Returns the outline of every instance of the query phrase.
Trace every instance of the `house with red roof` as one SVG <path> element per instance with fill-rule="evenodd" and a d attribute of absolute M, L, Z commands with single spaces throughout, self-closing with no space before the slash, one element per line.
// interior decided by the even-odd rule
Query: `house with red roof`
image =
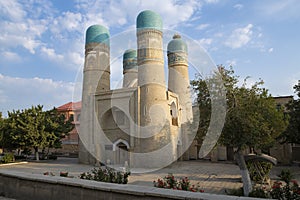
<path fill-rule="evenodd" d="M 69 134 L 62 138 L 62 147 L 61 149 L 57 149 L 56 152 L 62 154 L 72 156 L 78 156 L 78 149 L 79 137 L 78 133 L 80 125 L 81 102 L 81 101 L 77 102 L 69 102 L 65 104 L 58 107 L 57 108 L 58 112 L 65 115 L 67 121 L 68 120 L 73 117 L 73 123 L 75 124 L 75 128 L 71 131 L 70 130 Z"/>

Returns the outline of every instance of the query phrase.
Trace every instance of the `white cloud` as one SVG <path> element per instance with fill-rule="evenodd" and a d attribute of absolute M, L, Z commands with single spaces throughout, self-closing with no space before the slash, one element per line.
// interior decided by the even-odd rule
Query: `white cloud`
<path fill-rule="evenodd" d="M 229 37 L 225 42 L 224 44 L 229 47 L 234 49 L 239 48 L 245 45 L 251 40 L 252 32 L 253 25 L 252 24 L 248 24 L 246 27 L 240 28 L 235 29 Z"/>
<path fill-rule="evenodd" d="M 71 64 L 72 66 L 71 65 L 72 69 L 76 70 L 81 67 L 82 67 L 84 63 L 84 59 L 82 54 L 75 52 L 68 52 L 67 55 L 67 60 L 71 61 L 70 62 L 70 66 Z"/>
<path fill-rule="evenodd" d="M 201 24 L 197 26 L 196 29 L 199 30 L 203 30 L 210 26 L 209 24 Z"/>
<path fill-rule="evenodd" d="M 81 31 L 82 29 L 82 17 L 81 13 L 75 13 L 68 11 L 67 12 L 63 12 L 62 15 L 61 15 L 54 19 L 51 25 L 51 31 L 55 34 L 61 34 L 61 32 L 68 31 Z"/>
<path fill-rule="evenodd" d="M 237 64 L 237 63 L 236 59 L 232 59 L 234 60 L 227 60 L 226 63 L 228 66 L 236 66 Z"/>
<path fill-rule="evenodd" d="M 199 40 L 198 41 L 203 48 L 207 49 L 211 44 L 213 40 L 210 38 L 203 38 Z"/>
<path fill-rule="evenodd" d="M 60 54 L 57 54 L 54 49 L 51 48 L 41 47 L 41 53 L 46 56 L 46 57 L 52 61 L 58 62 L 63 60 L 64 56 Z"/>
<path fill-rule="evenodd" d="M 1 52 L 1 58 L 4 60 L 12 62 L 20 62 L 22 59 L 21 58 L 17 53 L 8 51 L 3 51 L 5 52 Z"/>
<path fill-rule="evenodd" d="M 77 6 L 77 7 L 86 11 L 90 16 L 85 17 L 89 20 L 94 19 L 98 19 L 94 17 L 99 13 L 102 13 L 98 18 L 100 22 L 105 22 L 104 26 L 105 25 L 112 26 L 112 25 L 121 26 L 126 24 L 130 26 L 135 23 L 136 18 L 139 12 L 143 10 L 152 10 L 158 13 L 162 16 L 164 25 L 165 28 L 175 27 L 179 24 L 188 20 L 191 19 L 194 12 L 198 10 L 201 6 L 201 0 L 190 0 L 182 2 L 175 1 L 171 0 L 166 0 L 162 2 L 161 0 L 143 1 L 122 0 L 106 2 L 93 0 L 95 1 L 80 1 Z M 102 8 L 100 12 L 99 12 L 99 8 Z"/>
<path fill-rule="evenodd" d="M 10 16 L 5 18 L 5 14 L 3 13 L 0 14 L 1 17 L 4 17 L 4 20 L 0 21 L 0 25 L 2 28 L 0 39 L 0 46 L 7 51 L 11 48 L 15 48 L 16 47 L 21 46 L 26 49 L 31 53 L 34 54 L 36 50 L 40 45 L 41 43 L 40 39 L 42 34 L 47 30 L 47 20 L 41 19 L 33 19 L 27 16 L 27 12 L 23 9 L 22 5 L 14 1 L 14 3 L 7 3 L 5 9 L 10 10 L 16 10 L 13 6 L 17 6 L 16 11 L 24 14 L 12 17 Z M 9 0 L 4 2 L 10 2 Z M 3 6 L 3 1 L 1 1 Z"/>
<path fill-rule="evenodd" d="M 219 2 L 219 0 L 205 0 L 205 2 L 210 4 L 214 4 Z"/>
<path fill-rule="evenodd" d="M 233 7 L 238 10 L 241 10 L 244 6 L 241 4 L 235 4 Z"/>
<path fill-rule="evenodd" d="M 13 21 L 19 21 L 23 19 L 26 15 L 26 12 L 22 9 L 22 5 L 16 0 L 11 0 L 7 1 L 3 0 L 1 1 L 0 2 L 0 13 L 3 13 L 0 15 L 4 16 L 9 19 Z"/>
<path fill-rule="evenodd" d="M 300 6 L 299 1 L 297 0 L 287 0 L 285 1 L 275 1 L 271 3 L 267 2 L 260 2 L 256 4 L 256 9 L 258 14 L 268 17 L 273 20 L 277 20 L 294 19 L 299 19 L 300 17 L 300 12 L 299 14 Z"/>
<path fill-rule="evenodd" d="M 273 48 L 269 48 L 268 52 L 270 53 L 273 52 L 274 49 Z"/>
<path fill-rule="evenodd" d="M 22 78 L 6 76 L 0 74 L 0 88 L 1 110 L 4 114 L 8 111 L 15 109 L 21 109 L 30 107 L 32 105 L 36 105 L 40 104 L 45 106 L 46 109 L 49 109 L 55 106 L 59 106 L 67 102 L 72 101 L 72 96 L 74 88 L 74 83 L 58 81 L 55 81 L 51 79 L 35 78 Z"/>

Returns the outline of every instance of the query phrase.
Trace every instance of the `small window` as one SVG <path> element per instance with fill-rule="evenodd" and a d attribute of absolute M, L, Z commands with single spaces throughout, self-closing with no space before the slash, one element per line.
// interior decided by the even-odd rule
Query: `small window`
<path fill-rule="evenodd" d="M 171 104 L 170 113 L 172 121 L 172 125 L 174 126 L 178 126 L 178 122 L 177 109 L 175 103 L 174 102 Z"/>
<path fill-rule="evenodd" d="M 74 121 L 74 114 L 70 114 L 69 119 L 69 120 Z"/>
<path fill-rule="evenodd" d="M 276 110 L 277 108 L 278 112 L 281 108 L 281 104 L 278 103 L 276 106 Z"/>
<path fill-rule="evenodd" d="M 80 114 L 78 114 L 77 117 L 77 121 L 80 121 Z"/>

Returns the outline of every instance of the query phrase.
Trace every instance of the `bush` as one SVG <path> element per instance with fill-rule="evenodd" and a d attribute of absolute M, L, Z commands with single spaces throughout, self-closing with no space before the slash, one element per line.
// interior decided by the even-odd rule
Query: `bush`
<path fill-rule="evenodd" d="M 241 187 L 242 188 L 232 189 L 228 189 L 226 190 L 226 194 L 234 196 L 244 196 L 243 188 Z"/>
<path fill-rule="evenodd" d="M 81 179 L 91 180 L 103 182 L 117 183 L 120 184 L 127 184 L 128 182 L 128 178 L 130 174 L 129 170 L 125 172 L 117 171 L 111 168 L 107 167 L 104 168 L 97 168 L 99 169 L 94 168 L 91 172 L 92 173 L 86 172 L 88 173 L 82 173 L 80 176 Z"/>
<path fill-rule="evenodd" d="M 270 197 L 270 192 L 268 190 L 267 191 L 265 187 L 257 187 L 253 189 L 252 192 L 249 193 L 249 197 L 264 198 L 270 198 L 271 196 Z"/>
<path fill-rule="evenodd" d="M 15 160 L 26 160 L 26 156 L 24 155 L 15 155 L 14 158 L 15 156 Z"/>
<path fill-rule="evenodd" d="M 178 179 L 180 180 L 175 179 L 175 178 L 172 173 L 170 173 L 162 179 L 158 179 L 157 181 L 153 181 L 154 187 L 170 189 L 178 190 L 182 190 L 196 192 L 204 192 L 204 190 L 200 188 L 199 183 L 197 186 L 193 185 L 191 185 L 189 180 L 187 177 L 183 178 Z"/>
<path fill-rule="evenodd" d="M 49 154 L 51 155 L 48 155 L 48 160 L 57 160 L 57 156 L 53 154 Z"/>
<path fill-rule="evenodd" d="M 295 200 L 299 200 L 300 198 L 300 188 L 296 180 L 292 180 L 293 176 L 289 170 L 282 170 L 279 176 L 281 180 L 282 181 L 275 181 L 273 185 L 270 193 L 272 198 L 279 199 Z"/>
<path fill-rule="evenodd" d="M 68 172 L 60 172 L 60 176 L 63 177 L 68 177 Z"/>
<path fill-rule="evenodd" d="M 2 157 L 1 162 L 2 163 L 6 164 L 7 163 L 11 163 L 15 161 L 14 154 L 12 153 L 8 153 L 6 154 Z"/>
<path fill-rule="evenodd" d="M 251 180 L 255 182 L 256 183 L 264 183 L 269 179 L 269 175 L 273 165 L 272 164 L 272 163 L 261 161 L 248 161 L 247 164 L 247 168 L 248 168 Z"/>

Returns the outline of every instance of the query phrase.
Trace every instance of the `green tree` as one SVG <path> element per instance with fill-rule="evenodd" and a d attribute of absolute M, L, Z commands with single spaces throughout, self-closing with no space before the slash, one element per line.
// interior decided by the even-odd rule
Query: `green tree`
<path fill-rule="evenodd" d="M 4 133 L 3 132 L 4 122 L 4 118 L 2 116 L 2 112 L 0 112 L 0 148 L 3 148 L 3 145 L 2 145 Z"/>
<path fill-rule="evenodd" d="M 48 111 L 45 111 L 45 117 L 46 115 L 45 122 L 45 130 L 47 133 L 47 139 L 44 148 L 54 148 L 61 148 L 61 138 L 62 138 L 66 135 L 68 135 L 70 131 L 74 129 L 74 125 L 73 121 L 74 119 L 72 117 L 67 120 L 66 121 L 65 115 L 59 113 L 56 108 L 54 108 Z"/>
<path fill-rule="evenodd" d="M 300 144 L 300 82 L 299 80 L 299 84 L 293 87 L 298 98 L 295 100 L 290 101 L 286 106 L 287 108 L 287 113 L 289 116 L 289 124 L 286 130 L 278 139 L 283 143 L 293 143 Z"/>
<path fill-rule="evenodd" d="M 262 87 L 263 83 L 262 81 L 256 83 L 250 87 L 247 87 L 246 83 L 247 77 L 241 87 L 238 84 L 238 77 L 234 75 L 233 69 L 226 70 L 224 67 L 220 66 L 219 71 L 215 76 L 221 76 L 222 79 L 227 92 L 226 97 L 227 109 L 225 122 L 221 137 L 218 142 L 223 145 L 236 147 L 235 156 L 238 164 L 241 171 L 244 188 L 244 193 L 247 197 L 252 188 L 249 173 L 244 159 L 243 150 L 246 148 L 264 148 L 272 146 L 276 138 L 285 130 L 287 123 L 284 118 L 283 110 L 277 110 L 276 105 L 268 90 Z M 208 99 L 213 96 L 209 92 L 204 86 L 203 82 L 211 84 L 214 78 L 210 78 L 209 80 L 200 79 L 192 82 L 193 87 L 198 91 L 198 99 L 200 107 L 200 116 L 204 118 L 209 117 L 201 115 L 201 110 L 205 109 L 209 110 L 211 106 Z M 201 137 L 205 136 L 207 130 L 200 130 Z M 206 118 L 204 125 L 207 127 Z M 200 101 L 204 98 L 204 104 Z M 208 105 L 208 109 L 204 107 Z"/>
<path fill-rule="evenodd" d="M 19 143 L 15 140 L 14 139 L 12 134 L 11 133 L 13 132 L 13 128 L 15 125 L 15 123 L 13 121 L 13 117 L 9 116 L 8 118 L 2 118 L 1 121 L 2 121 L 0 127 L 0 145 L 3 149 L 10 150 L 16 149 L 20 147 Z"/>
<path fill-rule="evenodd" d="M 8 117 L 5 130 L 5 134 L 10 141 L 5 144 L 10 147 L 23 149 L 33 148 L 35 152 L 36 160 L 39 160 L 39 149 L 51 148 L 60 147 L 60 140 L 62 136 L 67 134 L 75 127 L 70 120 L 66 121 L 64 115 L 58 113 L 56 109 L 54 109 L 47 111 L 43 111 L 43 106 L 39 105 L 37 106 L 33 106 L 29 109 L 19 110 L 8 112 Z"/>

